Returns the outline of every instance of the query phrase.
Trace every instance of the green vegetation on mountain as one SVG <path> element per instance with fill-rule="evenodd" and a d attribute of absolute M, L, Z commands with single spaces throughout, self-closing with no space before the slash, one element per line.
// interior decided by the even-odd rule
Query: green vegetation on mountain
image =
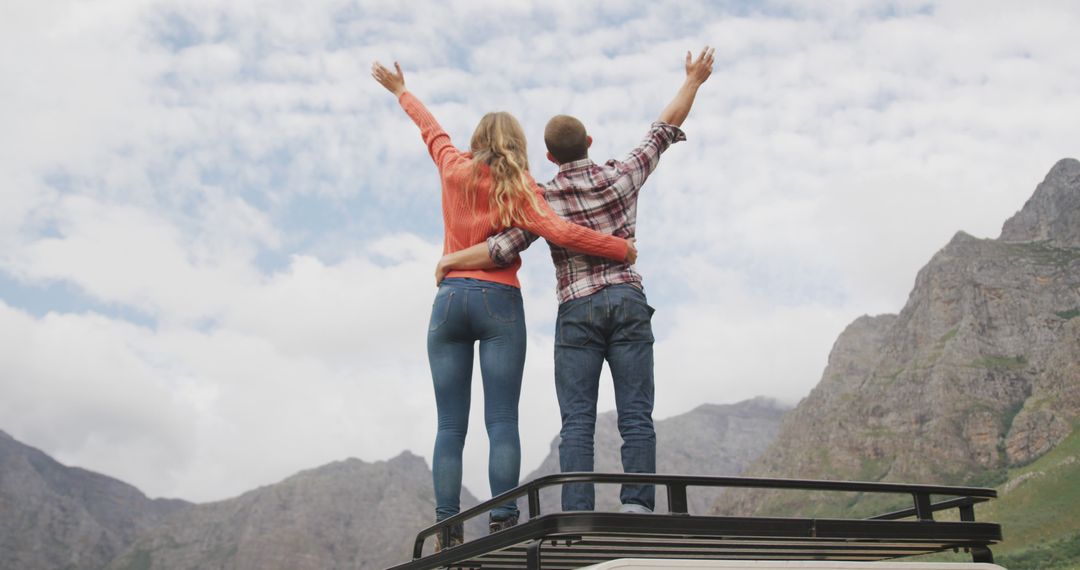
<path fill-rule="evenodd" d="M 1080 513 L 1080 475 L 1080 424 L 1076 424 L 1071 434 L 1051 451 L 1028 465 L 1007 470 L 1007 482 L 998 486 L 999 498 L 976 506 L 976 520 L 1000 523 L 1003 529 L 1004 541 L 993 549 L 996 563 L 1010 570 L 1072 570 L 1080 568 L 1080 526 L 1077 513 Z M 939 560 L 950 561 L 967 561 L 971 558 L 963 553 L 912 558 L 917 561 Z M 958 514 L 954 511 L 937 517 L 941 520 L 958 520 Z M 976 481 L 970 481 L 974 485 L 981 485 Z"/>
<path fill-rule="evenodd" d="M 996 370 L 1016 370 L 1021 369 L 1028 364 L 1025 357 L 1021 355 L 1012 357 L 1004 356 L 991 356 L 980 358 L 972 363 L 972 367 L 985 368 Z"/>
<path fill-rule="evenodd" d="M 1011 570 L 1074 570 L 1080 567 L 1080 532 L 1066 538 L 1054 541 L 1038 543 L 1031 547 L 1007 554 L 996 559 L 999 564 Z"/>
<path fill-rule="evenodd" d="M 1005 567 L 1015 570 L 1042 568 L 1080 568 L 1080 449 L 1080 425 L 1076 425 L 1071 435 L 1049 452 L 1027 466 L 1009 470 L 1009 482 L 999 487 L 1000 497 L 976 510 L 977 520 L 999 521 L 1003 526 L 1004 542 L 998 549 L 1003 557 L 1012 561 Z"/>

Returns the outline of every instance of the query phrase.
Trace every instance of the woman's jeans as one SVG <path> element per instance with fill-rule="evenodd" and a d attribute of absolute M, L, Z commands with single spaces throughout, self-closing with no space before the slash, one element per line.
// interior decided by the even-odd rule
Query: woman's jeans
<path fill-rule="evenodd" d="M 489 481 L 492 497 L 518 486 L 520 467 L 520 445 L 518 427 L 518 407 L 527 342 L 522 299 L 519 288 L 486 281 L 461 278 L 443 279 L 433 305 L 427 342 L 438 413 L 438 427 L 433 460 L 433 473 L 437 521 L 459 513 L 462 472 L 462 453 L 469 419 L 474 343 L 479 340 L 479 361 L 483 381 L 485 422 L 489 439 Z M 515 501 L 511 501 L 492 510 L 492 520 L 503 520 L 519 513 Z"/>

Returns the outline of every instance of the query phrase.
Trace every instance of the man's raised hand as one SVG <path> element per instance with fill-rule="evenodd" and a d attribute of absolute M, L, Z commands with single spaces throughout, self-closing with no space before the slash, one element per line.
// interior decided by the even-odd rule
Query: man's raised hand
<path fill-rule="evenodd" d="M 403 73 L 398 62 L 394 62 L 395 73 L 391 71 L 380 63 L 376 61 L 372 63 L 371 74 L 374 79 L 398 98 L 406 91 Z"/>
<path fill-rule="evenodd" d="M 697 58 L 692 60 L 689 50 L 686 55 L 685 64 L 687 79 L 695 82 L 699 85 L 705 82 L 711 74 L 713 66 L 714 60 L 713 56 L 715 49 L 705 46 Z"/>

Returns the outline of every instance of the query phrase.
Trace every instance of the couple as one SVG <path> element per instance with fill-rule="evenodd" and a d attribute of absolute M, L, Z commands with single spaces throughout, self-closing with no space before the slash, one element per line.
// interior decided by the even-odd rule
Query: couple
<path fill-rule="evenodd" d="M 614 384 L 625 472 L 655 473 L 655 435 L 651 416 L 654 398 L 652 313 L 633 265 L 638 192 L 668 146 L 686 138 L 679 128 L 689 113 L 698 89 L 711 73 L 714 53 L 707 47 L 695 59 L 687 52 L 684 83 L 639 144 L 624 160 L 595 164 L 587 156 L 592 140 L 579 120 L 562 114 L 549 120 L 544 135 L 548 159 L 560 167 L 555 179 L 539 187 L 530 175 L 524 133 L 514 116 L 504 112 L 485 114 L 471 137 L 469 152 L 460 152 L 424 105 L 408 91 L 399 65 L 392 71 L 376 62 L 371 75 L 393 94 L 418 127 L 440 174 L 445 232 L 444 254 L 435 271 L 439 289 L 433 304 L 427 342 L 438 413 L 433 469 L 437 521 L 459 513 L 463 450 L 469 415 L 474 342 L 479 341 L 479 359 L 483 382 L 485 422 L 489 439 L 489 483 L 493 497 L 518 485 L 520 466 L 518 407 L 527 341 L 522 300 L 516 273 L 521 264 L 518 254 L 540 236 L 548 239 L 558 277 L 559 308 L 556 327 L 555 382 L 562 418 L 560 464 L 562 472 L 593 471 L 593 446 L 599 378 L 604 360 L 608 361 Z M 650 512 L 654 505 L 654 487 L 628 484 L 620 491 L 623 512 Z M 592 485 L 574 484 L 563 488 L 563 510 L 591 510 L 595 504 Z M 513 500 L 490 511 L 490 531 L 495 532 L 517 524 L 518 510 Z M 449 547 L 462 543 L 461 526 L 452 529 Z"/>

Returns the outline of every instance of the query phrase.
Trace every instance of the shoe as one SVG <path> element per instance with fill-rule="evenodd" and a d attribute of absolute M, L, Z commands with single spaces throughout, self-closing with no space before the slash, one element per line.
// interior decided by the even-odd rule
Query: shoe
<path fill-rule="evenodd" d="M 519 515 L 515 514 L 506 519 L 498 520 L 489 517 L 489 534 L 493 534 L 502 530 L 515 526 L 518 522 Z"/>
<path fill-rule="evenodd" d="M 645 506 L 633 503 L 627 503 L 621 505 L 619 509 L 619 513 L 627 513 L 648 514 L 653 512 L 652 510 Z"/>
<path fill-rule="evenodd" d="M 464 540 L 464 531 L 463 526 L 459 524 L 450 527 L 450 535 L 448 544 L 444 545 L 442 542 L 444 532 L 440 531 L 435 534 L 435 552 L 439 552 L 445 549 L 452 548 L 463 544 Z"/>

